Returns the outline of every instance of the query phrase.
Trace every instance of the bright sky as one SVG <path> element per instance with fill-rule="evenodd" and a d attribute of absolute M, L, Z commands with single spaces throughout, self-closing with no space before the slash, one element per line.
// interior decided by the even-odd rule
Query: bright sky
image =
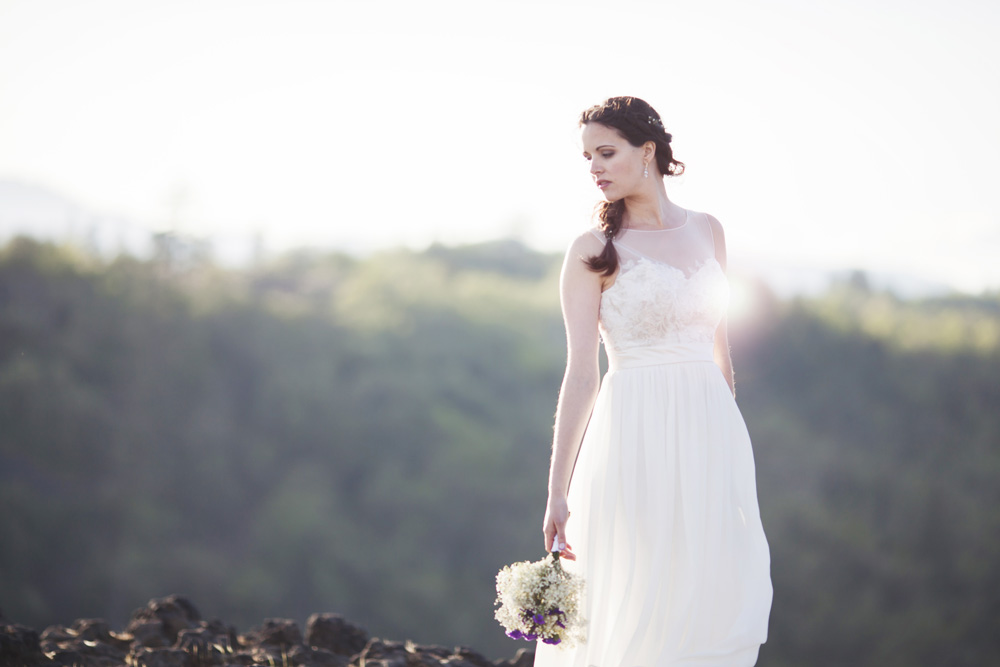
<path fill-rule="evenodd" d="M 560 250 L 587 225 L 598 194 L 581 155 L 576 120 L 580 111 L 610 95 L 631 94 L 646 98 L 662 115 L 689 173 L 667 183 L 672 198 L 685 207 L 713 212 L 726 228 L 731 258 L 762 268 L 862 269 L 911 275 L 973 291 L 1000 285 L 1000 4 L 994 0 L 717 0 L 681 1 L 502 0 L 498 1 L 0 0 L 0 179 L 45 186 L 107 216 L 125 216 L 152 230 L 174 225 L 182 231 L 247 244 L 258 230 L 271 251 L 296 246 L 364 250 L 389 246 L 471 242 L 516 234 L 540 250 Z"/>

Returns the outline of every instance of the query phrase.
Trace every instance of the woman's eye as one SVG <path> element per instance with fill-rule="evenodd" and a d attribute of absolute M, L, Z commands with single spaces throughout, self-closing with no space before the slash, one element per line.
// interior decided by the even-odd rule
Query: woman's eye
<path fill-rule="evenodd" d="M 615 154 L 612 152 L 604 152 L 606 153 L 602 153 L 602 157 L 606 158 L 607 159 L 613 156 Z"/>

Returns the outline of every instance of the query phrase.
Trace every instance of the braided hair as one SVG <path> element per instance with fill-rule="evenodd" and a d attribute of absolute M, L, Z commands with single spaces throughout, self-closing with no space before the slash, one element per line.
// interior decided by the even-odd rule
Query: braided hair
<path fill-rule="evenodd" d="M 598 123 L 616 129 L 632 146 L 639 147 L 651 140 L 656 147 L 655 158 L 660 174 L 672 176 L 680 175 L 684 170 L 684 164 L 674 159 L 670 143 L 673 135 L 666 131 L 659 115 L 648 103 L 636 97 L 623 96 L 610 98 L 584 111 L 579 122 L 581 127 L 591 122 Z M 599 220 L 599 227 L 607 240 L 603 251 L 598 255 L 584 260 L 589 268 L 606 276 L 612 275 L 617 271 L 619 262 L 617 251 L 611 241 L 621 230 L 625 208 L 624 199 L 613 201 L 602 201 L 597 204 L 596 213 Z"/>

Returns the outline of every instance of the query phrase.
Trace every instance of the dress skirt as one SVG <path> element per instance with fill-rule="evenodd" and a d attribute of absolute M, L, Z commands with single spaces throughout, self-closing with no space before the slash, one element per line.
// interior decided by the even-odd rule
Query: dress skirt
<path fill-rule="evenodd" d="M 760 644 L 765 641 L 772 595 L 769 552 L 758 509 L 753 454 L 746 426 L 722 373 L 711 358 L 711 345 L 675 345 L 659 349 L 644 348 L 619 355 L 609 350 L 610 370 L 604 377 L 575 466 L 568 497 L 571 515 L 565 532 L 579 560 L 563 563 L 586 578 L 583 610 L 587 621 L 587 643 L 574 648 L 537 644 L 535 667 L 737 667 L 755 665 Z"/>

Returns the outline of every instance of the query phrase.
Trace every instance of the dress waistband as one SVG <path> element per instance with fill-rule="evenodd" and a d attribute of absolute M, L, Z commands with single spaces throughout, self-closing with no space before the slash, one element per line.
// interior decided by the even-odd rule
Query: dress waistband
<path fill-rule="evenodd" d="M 663 343 L 655 345 L 633 347 L 623 350 L 614 350 L 606 347 L 609 363 L 609 371 L 620 370 L 665 364 L 689 362 L 714 361 L 713 343 Z"/>

